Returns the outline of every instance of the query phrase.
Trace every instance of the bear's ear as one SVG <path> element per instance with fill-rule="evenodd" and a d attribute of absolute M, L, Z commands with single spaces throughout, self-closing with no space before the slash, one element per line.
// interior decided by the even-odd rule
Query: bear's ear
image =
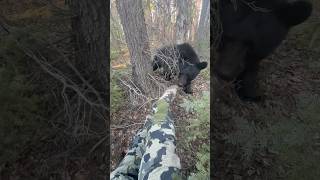
<path fill-rule="evenodd" d="M 276 14 L 280 20 L 288 26 L 294 26 L 299 24 L 303 22 L 311 15 L 312 9 L 312 4 L 306 1 L 300 0 L 289 3 L 283 3 L 278 6 L 275 11 L 276 11 Z"/>
<path fill-rule="evenodd" d="M 199 70 L 201 70 L 207 67 L 207 62 L 201 62 L 196 65 Z"/>

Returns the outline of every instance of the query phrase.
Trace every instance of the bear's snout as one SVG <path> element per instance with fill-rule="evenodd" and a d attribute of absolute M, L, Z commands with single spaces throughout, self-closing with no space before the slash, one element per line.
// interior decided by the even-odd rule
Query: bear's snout
<path fill-rule="evenodd" d="M 184 75 L 180 75 L 178 82 L 178 86 L 180 87 L 184 87 L 187 83 L 187 77 Z"/>

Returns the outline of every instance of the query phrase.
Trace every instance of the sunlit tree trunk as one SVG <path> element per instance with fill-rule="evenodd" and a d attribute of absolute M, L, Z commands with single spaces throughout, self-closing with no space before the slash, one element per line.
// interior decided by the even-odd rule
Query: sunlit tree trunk
<path fill-rule="evenodd" d="M 190 32 L 189 41 L 194 41 L 196 39 L 197 31 L 199 20 L 199 16 L 201 8 L 201 0 L 194 0 L 192 4 L 192 8 L 193 8 L 191 16 L 192 22 L 190 29 Z"/>
<path fill-rule="evenodd" d="M 210 1 L 208 0 L 202 0 L 202 4 L 200 17 L 199 24 L 197 32 L 197 39 L 198 41 L 202 41 L 205 37 L 206 32 L 209 32 L 205 29 L 208 28 L 209 28 L 208 20 L 210 13 Z"/>
<path fill-rule="evenodd" d="M 178 43 L 181 43 L 187 40 L 188 36 L 188 28 L 189 24 L 188 17 L 189 9 L 188 4 L 188 0 L 177 0 L 177 10 L 178 12 L 176 22 L 176 36 L 175 38 Z"/>
<path fill-rule="evenodd" d="M 120 17 L 124 32 L 127 44 L 130 53 L 132 68 L 132 74 L 133 80 L 136 84 L 145 94 L 149 95 L 151 88 L 151 83 L 149 79 L 148 80 L 149 75 L 147 74 L 151 73 L 152 68 L 151 65 L 151 57 L 149 51 L 149 45 L 147 31 L 145 21 L 143 8 L 142 4 L 142 0 L 117 0 L 116 3 L 118 12 Z"/>
<path fill-rule="evenodd" d="M 118 30 L 117 25 L 114 25 L 117 23 L 114 18 L 112 13 L 110 13 L 110 19 L 111 21 L 110 25 L 111 23 L 110 28 L 110 42 L 114 42 L 112 43 L 116 44 L 117 49 L 120 51 L 121 51 L 121 44 L 118 34 L 119 28 Z M 111 48 L 115 48 L 113 47 L 111 46 Z"/>

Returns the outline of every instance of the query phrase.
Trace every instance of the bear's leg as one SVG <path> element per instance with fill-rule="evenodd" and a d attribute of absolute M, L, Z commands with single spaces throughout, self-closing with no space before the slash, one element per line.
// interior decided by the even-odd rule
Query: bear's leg
<path fill-rule="evenodd" d="M 258 64 L 252 65 L 249 67 L 245 69 L 245 71 L 237 78 L 236 87 L 236 91 L 240 98 L 241 99 L 245 101 L 257 101 L 261 100 L 261 96 L 258 95 L 257 88 L 257 77 L 259 68 Z"/>
<path fill-rule="evenodd" d="M 184 88 L 185 89 L 183 89 L 185 93 L 190 94 L 192 94 L 191 83 L 190 81 Z"/>

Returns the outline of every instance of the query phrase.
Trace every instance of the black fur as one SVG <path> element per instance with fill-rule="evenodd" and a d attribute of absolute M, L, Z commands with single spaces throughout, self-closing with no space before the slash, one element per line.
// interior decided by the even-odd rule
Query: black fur
<path fill-rule="evenodd" d="M 166 46 L 161 48 L 157 50 L 156 54 L 153 60 L 153 69 L 154 71 L 162 67 L 164 70 L 164 75 L 167 80 L 171 80 L 173 75 L 176 75 L 179 71 L 178 81 L 178 85 L 183 88 L 186 93 L 192 93 L 191 88 L 191 81 L 198 75 L 201 70 L 207 67 L 207 62 L 200 62 L 199 58 L 193 48 L 188 43 L 185 43 L 172 46 Z"/>

